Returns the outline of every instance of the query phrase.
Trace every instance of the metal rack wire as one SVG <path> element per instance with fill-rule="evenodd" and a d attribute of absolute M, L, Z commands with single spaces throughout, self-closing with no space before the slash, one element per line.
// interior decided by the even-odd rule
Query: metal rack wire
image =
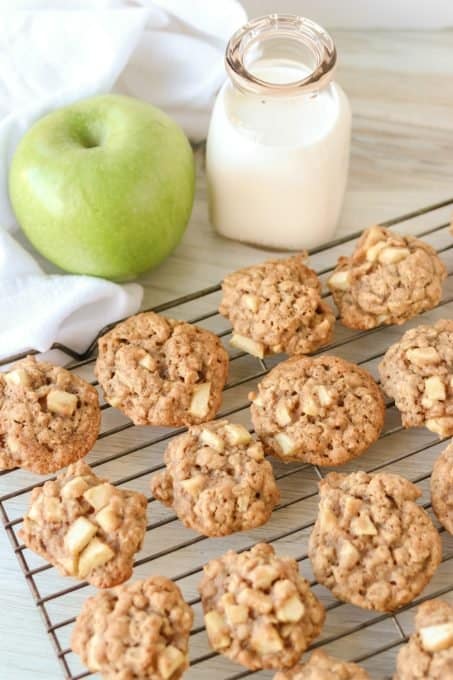
<path fill-rule="evenodd" d="M 437 595 L 453 597 L 453 543 L 447 533 L 440 528 L 444 546 L 442 566 L 420 598 L 392 615 L 365 611 L 337 601 L 312 578 L 306 548 L 308 535 L 316 516 L 317 482 L 325 473 L 325 469 L 303 464 L 274 463 L 275 473 L 282 491 L 282 500 L 266 527 L 223 539 L 208 539 L 183 528 L 172 511 L 161 507 L 147 492 L 150 515 L 154 519 L 148 524 L 144 547 L 135 560 L 135 577 L 141 577 L 151 573 L 165 573 L 176 581 L 195 610 L 195 620 L 191 636 L 191 666 L 186 677 L 190 680 L 209 680 L 215 675 L 220 680 L 236 680 L 254 675 L 259 680 L 272 677 L 272 673 L 247 671 L 213 652 L 207 642 L 196 587 L 204 562 L 230 548 L 246 550 L 261 539 L 273 543 L 278 552 L 294 556 L 328 610 L 327 624 L 321 637 L 312 647 L 324 646 L 333 653 L 362 662 L 374 678 L 391 675 L 397 648 L 407 639 L 413 614 L 410 610 L 421 601 Z M 60 663 L 65 679 L 76 680 L 89 676 L 68 647 L 71 627 L 85 597 L 94 591 L 87 584 L 64 580 L 53 567 L 34 555 L 20 542 L 18 534 L 30 491 L 44 480 L 19 470 L 0 473 L 0 513 L 2 521 Z M 138 428 L 102 400 L 103 424 L 96 447 L 88 458 L 89 464 L 115 483 L 146 491 L 151 473 L 162 468 L 162 451 L 169 440 L 184 429 Z M 359 468 L 371 471 L 386 469 L 405 475 L 426 491 L 433 461 L 445 444 L 426 431 L 404 431 L 392 402 L 388 401 L 386 424 L 379 440 L 364 456 L 341 468 L 346 471 Z M 412 321 L 410 325 L 450 316 L 453 310 L 453 239 L 448 230 L 453 198 L 388 221 L 385 226 L 399 225 L 400 232 L 407 230 L 422 236 L 442 254 L 449 273 L 442 300 L 438 308 Z M 219 417 L 229 416 L 249 426 L 247 394 L 281 357 L 259 360 L 240 352 L 230 351 L 230 376 Z M 377 362 L 391 343 L 405 330 L 393 327 L 355 333 L 338 325 L 333 343 L 316 353 L 332 352 L 361 364 L 375 374 Z M 231 330 L 217 313 L 220 285 L 215 285 L 153 308 L 214 330 L 225 343 Z M 323 279 L 332 269 L 339 254 L 351 252 L 356 233 L 311 251 L 311 264 Z M 92 373 L 97 337 L 85 353 L 79 354 L 67 347 L 56 344 L 53 349 L 64 353 L 69 367 L 97 386 Z M 1 363 L 5 365 L 25 355 L 17 355 Z M 423 505 L 430 511 L 430 502 Z"/>

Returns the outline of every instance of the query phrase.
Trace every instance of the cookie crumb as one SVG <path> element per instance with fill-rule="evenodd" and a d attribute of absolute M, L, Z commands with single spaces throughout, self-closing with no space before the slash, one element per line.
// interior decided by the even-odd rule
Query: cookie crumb
<path fill-rule="evenodd" d="M 121 410 L 137 425 L 181 426 L 199 423 L 212 419 L 220 407 L 223 388 L 228 374 L 228 355 L 217 336 L 211 332 L 185 322 L 163 317 L 153 312 L 142 312 L 119 324 L 99 339 L 99 354 L 95 368 L 95 373 L 104 391 L 106 400 L 113 406 Z"/>
<path fill-rule="evenodd" d="M 155 576 L 98 593 L 85 602 L 75 624 L 71 641 L 72 648 L 91 672 L 98 672 L 105 678 L 137 678 L 153 680 L 178 680 L 189 666 L 188 653 L 188 639 L 193 620 L 192 610 L 184 600 L 178 587 L 165 577 Z"/>
<path fill-rule="evenodd" d="M 0 470 L 12 469 L 17 466 L 38 474 L 50 474 L 84 457 L 94 445 L 99 431 L 101 416 L 97 391 L 94 387 L 76 375 L 59 366 L 37 361 L 33 355 L 15 363 L 7 373 L 0 373 Z"/>
<path fill-rule="evenodd" d="M 313 652 L 308 662 L 286 671 L 280 671 L 274 676 L 274 680 L 372 680 L 367 672 L 356 664 L 351 662 L 347 662 L 331 656 L 327 654 L 322 650 L 318 649 Z"/>
<path fill-rule="evenodd" d="M 230 551 L 220 558 L 212 560 L 204 567 L 204 576 L 199 586 L 208 637 L 211 645 L 214 649 L 251 670 L 289 668 L 293 666 L 310 643 L 321 631 L 325 616 L 324 608 L 311 590 L 307 581 L 299 574 L 297 562 L 290 558 L 278 557 L 271 545 L 261 543 L 242 553 Z"/>
<path fill-rule="evenodd" d="M 378 367 L 383 389 L 392 398 L 401 413 L 402 423 L 405 428 L 424 426 L 441 437 L 453 436 L 453 320 L 440 320 L 432 326 L 422 325 L 407 331 L 398 342 L 389 347 Z"/>
<path fill-rule="evenodd" d="M 397 657 L 396 670 L 393 680 L 418 680 L 425 678 L 432 680 L 446 680 L 453 677 L 453 606 L 449 603 L 440 599 L 433 599 L 423 603 L 418 607 L 415 619 L 415 631 L 410 637 L 408 643 L 402 646 Z"/>
<path fill-rule="evenodd" d="M 285 462 L 296 460 L 324 466 L 341 464 L 363 453 L 378 437 L 383 426 L 385 407 L 381 391 L 370 374 L 358 366 L 338 357 L 323 355 L 319 357 L 293 357 L 279 364 L 259 383 L 257 393 L 252 394 L 251 416 L 257 435 L 262 441 L 266 452 L 276 456 Z"/>
<path fill-rule="evenodd" d="M 166 468 L 151 479 L 151 489 L 155 497 L 166 505 L 173 507 L 180 520 L 188 527 L 194 529 L 207 536 L 225 536 L 238 531 L 243 531 L 257 527 L 267 522 L 280 496 L 275 480 L 271 464 L 265 459 L 261 443 L 252 437 L 244 426 L 224 420 L 193 426 L 185 433 L 173 439 L 168 446 L 164 456 Z"/>
<path fill-rule="evenodd" d="M 121 489 L 96 476 L 86 462 L 80 461 L 71 465 L 54 480 L 46 481 L 43 486 L 33 489 L 29 508 L 24 517 L 24 524 L 19 534 L 25 545 L 51 563 L 64 575 L 86 580 L 96 587 L 105 588 L 121 583 L 131 577 L 134 554 L 140 549 L 146 529 L 146 517 L 147 501 L 145 496 L 137 492 Z"/>
<path fill-rule="evenodd" d="M 322 299 L 320 282 L 315 272 L 306 265 L 307 252 L 285 259 L 275 259 L 241 269 L 227 276 L 222 283 L 223 296 L 219 309 L 220 314 L 229 319 L 233 326 L 232 345 L 259 358 L 269 354 L 276 354 L 284 352 L 288 354 L 307 354 L 328 343 L 331 339 L 335 318 L 328 304 Z"/>
<path fill-rule="evenodd" d="M 449 533 L 453 535 L 453 443 L 451 442 L 437 459 L 434 464 L 431 476 L 431 497 L 433 509 L 438 519 Z"/>
<path fill-rule="evenodd" d="M 384 227 L 374 226 L 364 231 L 352 256 L 339 258 L 336 268 L 327 282 L 339 311 L 342 323 L 348 327 L 361 330 L 374 328 L 380 325 L 401 324 L 413 317 L 436 306 L 441 299 L 443 282 L 447 275 L 446 269 L 435 250 L 422 240 L 408 235 L 400 235 Z"/>
<path fill-rule="evenodd" d="M 320 502 L 318 516 L 309 541 L 309 555 L 315 577 L 339 599 L 364 608 L 380 611 L 393 611 L 414 599 L 427 585 L 440 563 L 442 555 L 441 539 L 428 514 L 415 502 L 421 493 L 415 485 L 396 474 L 355 472 L 350 474 L 330 473 L 319 483 Z"/>

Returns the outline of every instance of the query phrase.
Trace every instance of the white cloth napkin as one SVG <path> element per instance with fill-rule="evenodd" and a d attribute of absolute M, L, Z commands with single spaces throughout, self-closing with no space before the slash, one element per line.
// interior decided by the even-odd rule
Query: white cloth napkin
<path fill-rule="evenodd" d="M 205 136 L 213 99 L 224 78 L 223 55 L 227 39 L 247 18 L 237 0 L 139 0 L 65 0 L 0 0 L 0 319 L 0 359 L 31 348 L 45 352 L 55 340 L 82 352 L 105 324 L 136 312 L 140 307 L 143 291 L 138 284 L 120 285 L 93 277 L 59 274 L 52 265 L 39 258 L 20 233 L 12 235 L 18 229 L 8 198 L 7 182 L 10 162 L 18 141 L 31 124 L 47 112 L 82 98 L 113 89 L 146 100 L 163 109 L 181 124 L 191 139 L 198 141 Z"/>

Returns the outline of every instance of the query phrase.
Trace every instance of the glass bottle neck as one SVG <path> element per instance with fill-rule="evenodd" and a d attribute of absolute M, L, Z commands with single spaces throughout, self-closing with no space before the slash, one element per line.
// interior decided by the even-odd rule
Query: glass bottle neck
<path fill-rule="evenodd" d="M 296 16 L 272 14 L 252 20 L 233 35 L 228 44 L 225 58 L 227 72 L 234 85 L 243 91 L 263 96 L 292 96 L 318 91 L 331 81 L 336 62 L 336 49 L 331 36 L 320 26 L 311 20 Z"/>

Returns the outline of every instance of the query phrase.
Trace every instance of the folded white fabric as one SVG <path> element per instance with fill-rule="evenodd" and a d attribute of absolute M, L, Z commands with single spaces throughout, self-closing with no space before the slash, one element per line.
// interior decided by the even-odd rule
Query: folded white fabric
<path fill-rule="evenodd" d="M 1 280 L 0 307 L 2 318 L 0 333 L 0 357 L 7 357 L 30 347 L 42 351 L 47 350 L 55 340 L 70 347 L 77 352 L 83 352 L 98 330 L 109 323 L 136 311 L 141 306 L 142 288 L 134 283 L 121 286 L 105 280 L 84 276 L 44 275 L 38 264 L 7 232 L 0 232 L 0 270 L 6 274 Z"/>
<path fill-rule="evenodd" d="M 37 264 L 32 247 L 26 244 L 27 251 L 11 234 L 18 229 L 8 199 L 7 181 L 10 162 L 18 141 L 31 124 L 47 112 L 82 98 L 114 89 L 146 100 L 165 110 L 182 125 L 191 139 L 198 141 L 205 136 L 213 99 L 224 78 L 223 55 L 227 39 L 247 18 L 237 0 L 139 0 L 132 2 L 124 0 L 42 0 L 0 0 L 1 25 L 0 30 L 0 319 L 0 359 L 31 348 L 45 351 L 56 341 L 66 344 L 77 351 L 83 351 L 102 326 L 139 310 L 143 291 L 138 284 L 120 285 L 92 277 L 57 274 L 51 263 Z"/>

